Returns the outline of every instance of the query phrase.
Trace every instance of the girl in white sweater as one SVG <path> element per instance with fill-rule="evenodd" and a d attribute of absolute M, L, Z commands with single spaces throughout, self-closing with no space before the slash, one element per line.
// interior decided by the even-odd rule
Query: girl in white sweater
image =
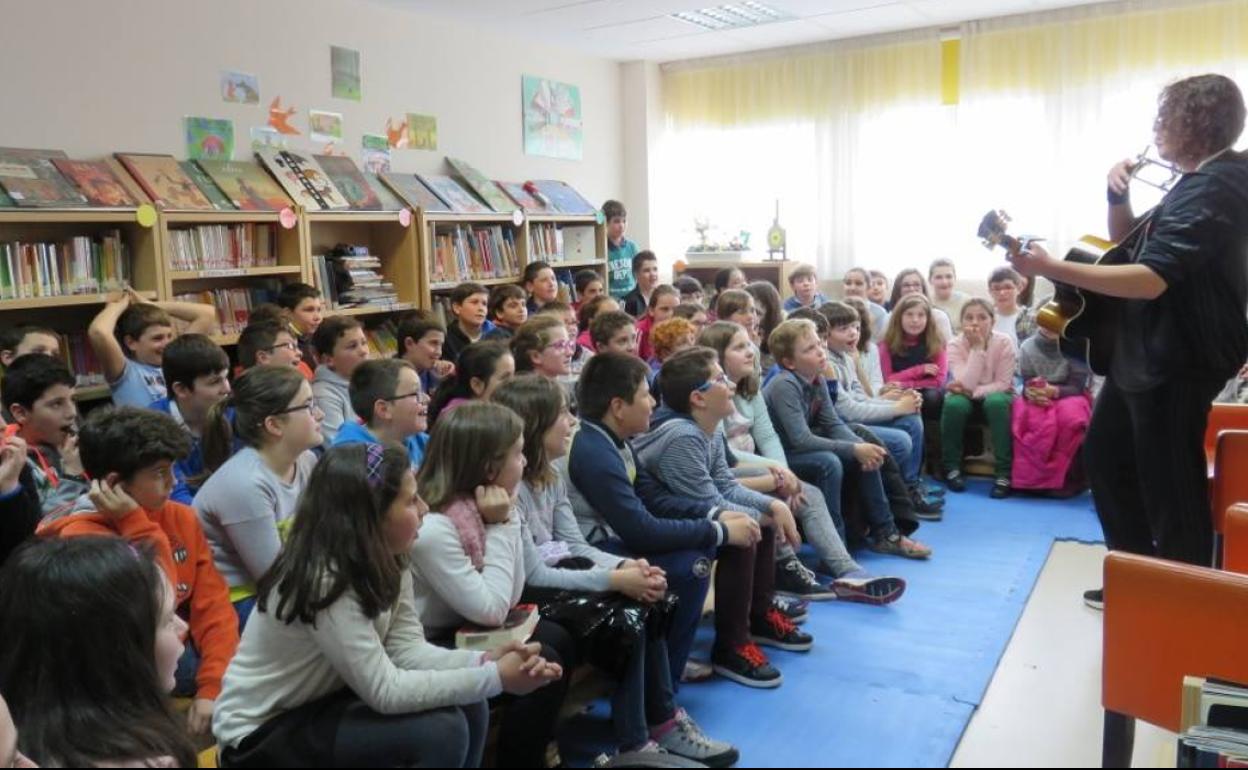
<path fill-rule="evenodd" d="M 374 445 L 345 445 L 330 449 L 314 470 L 283 552 L 260 582 L 258 604 L 227 673 L 214 717 L 214 733 L 222 747 L 222 766 L 417 766 L 474 767 L 480 764 L 488 720 L 485 699 L 504 692 L 525 695 L 561 677 L 560 667 L 541 658 L 537 645 L 512 644 L 488 653 L 446 650 L 428 643 L 416 612 L 407 557 L 427 508 L 419 496 L 406 451 Z"/>

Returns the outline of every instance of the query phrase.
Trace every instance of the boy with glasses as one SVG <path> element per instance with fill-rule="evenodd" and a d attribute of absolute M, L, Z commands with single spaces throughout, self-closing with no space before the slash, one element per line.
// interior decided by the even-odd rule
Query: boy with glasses
<path fill-rule="evenodd" d="M 428 413 L 429 397 L 423 392 L 419 377 L 414 366 L 404 360 L 391 358 L 364 362 L 353 372 L 350 383 L 350 395 L 353 408 L 364 422 L 344 425 L 333 441 L 333 445 L 360 443 L 403 447 L 407 451 L 414 470 L 422 463 L 428 442 Z"/>

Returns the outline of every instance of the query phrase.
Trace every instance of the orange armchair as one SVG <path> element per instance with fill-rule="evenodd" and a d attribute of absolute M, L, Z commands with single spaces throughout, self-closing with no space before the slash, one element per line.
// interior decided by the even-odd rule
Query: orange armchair
<path fill-rule="evenodd" d="M 1234 504 L 1248 501 L 1248 430 L 1231 430 L 1227 429 L 1217 435 L 1213 474 L 1210 484 L 1210 492 L 1214 531 L 1220 534 L 1224 534 L 1224 521 L 1227 508 Z"/>
<path fill-rule="evenodd" d="M 1223 548 L 1223 569 L 1227 571 L 1242 574 L 1248 574 L 1248 503 L 1237 503 L 1227 509 L 1224 525 Z"/>
<path fill-rule="evenodd" d="M 1248 430 L 1248 405 L 1215 403 L 1210 410 L 1205 439 L 1205 448 L 1207 461 L 1211 474 L 1213 471 L 1218 435 L 1224 430 Z"/>
<path fill-rule="evenodd" d="M 1104 767 L 1125 767 L 1130 765 L 1135 718 L 1175 731 L 1180 727 L 1182 684 L 1184 675 L 1215 677 L 1248 683 L 1248 657 L 1244 653 L 1248 632 L 1248 576 L 1118 552 L 1107 556 L 1104 566 L 1105 599 L 1102 702 L 1105 713 L 1102 762 Z"/>

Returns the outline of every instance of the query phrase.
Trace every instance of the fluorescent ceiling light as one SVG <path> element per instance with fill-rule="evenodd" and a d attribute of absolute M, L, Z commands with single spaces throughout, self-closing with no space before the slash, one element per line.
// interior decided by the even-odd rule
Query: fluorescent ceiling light
<path fill-rule="evenodd" d="M 670 14 L 670 17 L 710 30 L 738 29 L 787 20 L 793 17 L 786 13 L 754 0 L 736 0 L 736 2 Z"/>

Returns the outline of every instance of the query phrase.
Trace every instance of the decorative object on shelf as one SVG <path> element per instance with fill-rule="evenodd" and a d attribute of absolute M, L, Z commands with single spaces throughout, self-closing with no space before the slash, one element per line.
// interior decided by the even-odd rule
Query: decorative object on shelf
<path fill-rule="evenodd" d="M 73 181 L 93 206 L 110 207 L 133 207 L 139 205 L 122 185 L 105 161 L 74 161 L 55 157 L 52 162 L 65 177 Z"/>
<path fill-rule="evenodd" d="M 522 79 L 524 154 L 574 160 L 581 160 L 583 155 L 583 128 L 580 93 L 578 86 L 526 75 Z"/>
<path fill-rule="evenodd" d="M 467 184 L 490 208 L 499 213 L 509 213 L 517 208 L 515 203 L 492 181 L 468 162 L 447 156 L 446 160 L 451 167 Z"/>
<path fill-rule="evenodd" d="M 255 154 L 296 203 L 310 210 L 333 210 L 350 208 L 350 204 L 337 188 L 316 159 L 311 156 L 287 150 L 265 149 Z"/>
<path fill-rule="evenodd" d="M 694 222 L 694 230 L 699 234 L 699 241 L 698 248 L 701 250 L 708 250 L 708 238 L 707 233 L 710 227 L 709 219 L 702 217 L 701 218 L 695 217 Z"/>
<path fill-rule="evenodd" d="M 348 202 L 353 210 L 369 210 L 376 211 L 382 209 L 381 201 L 351 157 L 335 155 L 316 155 L 313 156 Z"/>
<path fill-rule="evenodd" d="M 67 159 L 66 153 L 58 150 L 39 150 L 12 148 L 0 148 L 0 184 L 18 207 L 49 208 L 80 207 L 88 205 L 87 198 L 78 191 L 71 182 L 62 176 L 53 163 L 53 159 Z"/>
<path fill-rule="evenodd" d="M 213 204 L 186 173 L 175 158 L 171 155 L 130 153 L 117 153 L 115 156 L 158 207 L 174 210 L 214 211 Z"/>
<path fill-rule="evenodd" d="M 786 230 L 780 225 L 779 216 L 779 202 L 777 198 L 776 205 L 775 218 L 771 227 L 768 232 L 768 260 L 775 260 L 778 253 L 780 261 L 787 260 L 786 249 Z"/>

